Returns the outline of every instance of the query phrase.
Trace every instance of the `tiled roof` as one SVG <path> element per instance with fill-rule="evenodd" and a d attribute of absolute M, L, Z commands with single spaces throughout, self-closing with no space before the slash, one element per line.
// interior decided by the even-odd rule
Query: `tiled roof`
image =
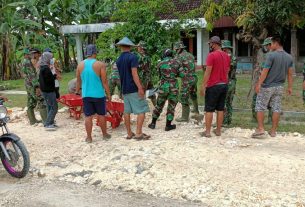
<path fill-rule="evenodd" d="M 173 13 L 167 13 L 159 14 L 160 18 L 163 19 L 176 19 L 177 17 L 174 12 L 178 12 L 182 14 L 184 14 L 200 7 L 202 3 L 203 0 L 172 0 L 174 4 Z M 221 18 L 214 23 L 214 27 L 217 28 L 223 28 L 232 27 L 236 27 L 236 25 L 233 18 L 229 17 L 230 16 L 226 16 Z M 201 16 L 197 16 L 199 17 L 203 17 L 203 15 Z"/>
<path fill-rule="evenodd" d="M 172 9 L 176 12 L 180 12 L 178 13 L 184 14 L 192 10 L 196 9 L 200 7 L 202 3 L 202 0 L 172 0 L 174 4 L 174 9 Z M 173 13 L 168 13 L 166 14 L 161 14 L 159 15 L 161 19 L 175 19 L 178 17 Z"/>
<path fill-rule="evenodd" d="M 236 25 L 233 18 L 228 16 L 225 16 L 221 18 L 214 23 L 214 27 L 217 28 L 235 27 L 236 27 Z"/>

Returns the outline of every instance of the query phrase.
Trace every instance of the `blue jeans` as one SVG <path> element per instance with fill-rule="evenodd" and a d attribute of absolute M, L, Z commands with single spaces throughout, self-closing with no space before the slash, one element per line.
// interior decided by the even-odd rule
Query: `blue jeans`
<path fill-rule="evenodd" d="M 58 110 L 58 104 L 56 98 L 56 93 L 54 92 L 42 92 L 42 94 L 45 100 L 47 107 L 47 118 L 45 124 L 44 122 L 44 126 L 54 125 L 54 120 Z"/>

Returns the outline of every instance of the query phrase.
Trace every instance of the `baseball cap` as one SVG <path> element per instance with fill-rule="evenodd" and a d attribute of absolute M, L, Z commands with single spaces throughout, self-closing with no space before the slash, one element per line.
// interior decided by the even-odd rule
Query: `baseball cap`
<path fill-rule="evenodd" d="M 86 57 L 89 57 L 93 55 L 93 54 L 97 54 L 97 49 L 95 45 L 93 44 L 89 44 L 88 46 L 87 44 L 86 51 Z"/>
<path fill-rule="evenodd" d="M 211 37 L 208 43 L 210 44 L 211 43 L 215 43 L 221 45 L 221 41 L 219 36 L 214 36 L 212 37 Z"/>

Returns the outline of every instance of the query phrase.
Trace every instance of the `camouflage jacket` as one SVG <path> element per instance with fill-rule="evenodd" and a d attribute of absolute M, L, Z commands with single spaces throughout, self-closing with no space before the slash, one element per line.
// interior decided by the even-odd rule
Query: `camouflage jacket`
<path fill-rule="evenodd" d="M 172 88 L 176 88 L 178 89 L 179 87 L 177 78 L 179 77 L 181 78 L 185 77 L 185 72 L 182 66 L 182 64 L 178 59 L 166 57 L 158 63 L 157 68 L 159 73 L 160 79 L 160 88 L 165 91 L 167 91 Z"/>
<path fill-rule="evenodd" d="M 229 76 L 228 75 L 229 79 L 230 80 L 236 80 L 236 75 L 237 65 L 237 61 L 235 56 L 231 54 L 229 55 L 231 59 L 230 67 Z"/>
<path fill-rule="evenodd" d="M 118 69 L 116 63 L 113 63 L 111 68 L 112 68 L 110 76 L 111 81 L 112 80 L 120 80 L 120 77 Z"/>
<path fill-rule="evenodd" d="M 147 84 L 151 79 L 151 60 L 149 56 L 145 54 L 143 54 L 137 53 L 138 60 L 139 64 L 138 71 L 139 77 L 141 81 L 143 84 Z"/>
<path fill-rule="evenodd" d="M 196 78 L 195 65 L 195 60 L 193 55 L 185 50 L 184 49 L 181 53 L 176 55 L 176 58 L 179 59 L 183 66 L 184 72 L 186 75 L 184 79 L 192 80 L 192 79 Z"/>
<path fill-rule="evenodd" d="M 25 85 L 27 89 L 34 88 L 38 87 L 39 85 L 38 76 L 36 72 L 36 70 L 32 64 L 32 63 L 30 59 L 24 59 L 23 62 L 22 72 L 24 75 L 25 81 Z"/>

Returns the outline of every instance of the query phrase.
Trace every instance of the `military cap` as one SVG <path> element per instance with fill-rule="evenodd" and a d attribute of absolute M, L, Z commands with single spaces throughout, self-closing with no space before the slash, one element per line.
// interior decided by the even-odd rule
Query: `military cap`
<path fill-rule="evenodd" d="M 147 45 L 145 41 L 141 41 L 138 43 L 139 44 L 135 46 L 140 47 L 144 49 L 147 49 Z"/>
<path fill-rule="evenodd" d="M 232 49 L 233 48 L 231 44 L 231 41 L 227 40 L 223 40 L 221 41 L 222 45 L 222 48 L 228 48 Z"/>
<path fill-rule="evenodd" d="M 185 48 L 184 43 L 181 41 L 174 43 L 174 50 L 181 49 Z"/>
<path fill-rule="evenodd" d="M 264 41 L 262 45 L 263 46 L 265 46 L 272 43 L 272 37 L 267 37 Z"/>

